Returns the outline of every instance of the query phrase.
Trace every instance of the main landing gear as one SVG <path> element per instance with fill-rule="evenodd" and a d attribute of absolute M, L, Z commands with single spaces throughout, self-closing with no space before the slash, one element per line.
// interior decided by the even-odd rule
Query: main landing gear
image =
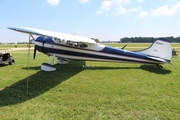
<path fill-rule="evenodd" d="M 163 69 L 163 66 L 159 65 L 161 64 L 157 64 L 155 65 L 159 68 L 157 69 Z"/>
<path fill-rule="evenodd" d="M 42 63 L 41 68 L 42 71 L 49 71 L 47 72 L 51 71 L 55 71 L 57 69 L 52 65 L 51 64 L 53 61 L 55 57 L 55 55 L 53 55 L 49 63 Z"/>
<path fill-rule="evenodd" d="M 42 63 L 41 68 L 42 71 L 48 71 L 46 72 L 54 71 L 57 69 L 52 65 L 51 65 L 55 57 L 55 55 L 53 55 L 49 63 Z M 68 64 L 68 60 L 67 60 L 63 58 L 57 58 L 57 63 L 60 64 Z"/>

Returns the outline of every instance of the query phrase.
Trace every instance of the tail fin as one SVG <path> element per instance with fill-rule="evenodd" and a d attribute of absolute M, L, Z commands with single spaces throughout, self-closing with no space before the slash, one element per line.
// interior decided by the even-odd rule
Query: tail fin
<path fill-rule="evenodd" d="M 147 55 L 153 57 L 159 58 L 170 62 L 172 55 L 172 50 L 171 45 L 167 40 L 163 38 L 160 38 L 156 40 L 148 49 L 137 51 L 138 53 L 142 53 Z"/>

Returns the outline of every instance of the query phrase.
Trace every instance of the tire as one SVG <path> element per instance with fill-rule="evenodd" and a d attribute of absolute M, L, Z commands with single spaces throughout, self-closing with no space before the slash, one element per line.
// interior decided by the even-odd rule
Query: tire
<path fill-rule="evenodd" d="M 9 61 L 9 65 L 13 65 L 15 62 L 14 58 L 13 60 Z"/>

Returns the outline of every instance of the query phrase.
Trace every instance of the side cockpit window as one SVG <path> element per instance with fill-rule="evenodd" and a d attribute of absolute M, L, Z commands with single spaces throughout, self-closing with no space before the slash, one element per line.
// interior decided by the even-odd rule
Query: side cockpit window
<path fill-rule="evenodd" d="M 57 38 L 53 38 L 53 41 L 56 43 L 61 43 L 61 39 Z"/>
<path fill-rule="evenodd" d="M 66 44 L 72 46 L 73 44 L 73 42 L 69 40 L 67 40 Z"/>
<path fill-rule="evenodd" d="M 80 43 L 80 47 L 84 47 L 82 48 L 88 47 L 86 44 L 82 43 Z"/>
<path fill-rule="evenodd" d="M 60 44 L 66 44 L 66 40 L 64 39 L 56 38 L 52 38 L 55 43 Z"/>
<path fill-rule="evenodd" d="M 81 42 L 76 42 L 69 40 L 67 40 L 66 44 L 71 46 L 83 48 L 88 47 L 87 45 Z"/>
<path fill-rule="evenodd" d="M 88 47 L 85 43 L 72 41 L 73 40 L 68 40 L 57 38 L 53 38 L 53 41 L 58 44 L 62 44 L 75 47 L 83 48 Z"/>

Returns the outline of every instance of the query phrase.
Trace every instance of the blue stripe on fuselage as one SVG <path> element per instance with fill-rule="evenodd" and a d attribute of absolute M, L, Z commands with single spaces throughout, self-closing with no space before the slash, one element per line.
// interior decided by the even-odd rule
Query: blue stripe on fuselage
<path fill-rule="evenodd" d="M 146 57 L 146 56 L 142 54 L 129 51 L 121 49 L 115 48 L 108 46 L 107 46 L 102 50 L 99 52 L 106 53 L 116 55 L 120 55 L 130 57 L 142 58 L 145 59 Z M 61 46 L 64 46 L 64 45 L 54 43 L 51 37 L 39 36 L 36 40 L 36 41 L 44 43 L 43 42 L 50 44 Z M 46 49 L 43 49 L 42 53 L 43 52 L 47 52 L 49 52 L 44 50 Z M 86 50 L 89 51 L 95 51 L 93 50 Z M 70 46 L 66 46 L 67 47 L 72 47 Z M 42 50 L 42 49 L 43 48 L 39 49 L 40 50 Z M 52 51 L 51 51 L 52 53 L 54 52 Z M 84 53 L 79 53 L 82 54 Z M 79 49 L 78 47 L 77 49 Z"/>
<path fill-rule="evenodd" d="M 42 51 L 43 48 L 39 46 L 36 46 L 36 49 L 41 52 L 48 53 L 62 54 L 72 56 L 84 57 L 93 58 L 107 59 L 116 60 L 125 60 L 123 59 L 113 57 L 103 56 L 91 54 L 87 53 L 89 52 L 85 53 L 81 53 L 74 51 L 60 50 L 58 50 L 54 48 L 44 48 L 44 51 Z"/>
<path fill-rule="evenodd" d="M 121 55 L 129 57 L 144 58 L 142 59 L 146 58 L 146 55 L 142 54 L 129 51 L 121 49 L 115 48 L 108 46 L 106 46 L 101 52 L 112 54 L 117 55 Z"/>
<path fill-rule="evenodd" d="M 128 57 L 144 58 L 146 58 L 146 56 L 144 55 L 129 51 L 116 48 L 110 47 L 111 46 L 106 46 L 103 50 L 99 51 L 96 52 L 98 52 L 107 53 L 113 55 L 120 55 Z M 41 36 L 37 38 L 36 41 L 38 42 L 42 42 L 43 44 L 43 42 L 54 45 L 58 45 L 59 47 L 64 46 L 66 45 L 63 45 L 54 43 L 51 37 L 47 37 Z M 38 48 L 40 49 L 36 48 L 40 51 L 45 53 L 50 51 L 49 50 L 51 51 L 51 53 L 55 52 L 55 49 L 51 48 L 54 50 L 52 52 L 49 48 L 47 51 L 47 48 L 41 49 L 43 48 Z M 88 57 L 86 56 L 88 53 L 88 51 L 95 51 L 93 50 L 86 49 L 87 53 L 86 54 L 84 53 L 75 53 L 75 55 L 82 54 L 80 55 L 85 56 Z M 64 50 L 56 50 L 56 53 L 59 53 L 60 51 L 64 53 L 67 53 L 62 51 Z M 68 47 L 77 49 L 81 49 L 82 48 L 78 48 L 70 46 L 65 46 Z M 70 52 L 73 53 L 73 51 Z M 91 56 L 92 57 L 95 55 Z"/>

